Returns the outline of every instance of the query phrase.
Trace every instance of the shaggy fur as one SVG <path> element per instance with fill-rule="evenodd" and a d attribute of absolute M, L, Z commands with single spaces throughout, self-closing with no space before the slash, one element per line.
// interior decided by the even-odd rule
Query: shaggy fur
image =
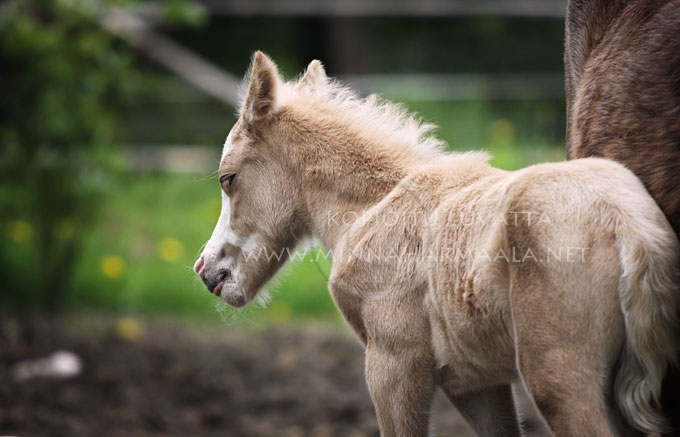
<path fill-rule="evenodd" d="M 509 173 L 489 166 L 483 153 L 446 154 L 421 124 L 398 107 L 371 97 L 364 100 L 343 86 L 327 79 L 320 63 L 313 61 L 300 81 L 284 83 L 271 60 L 258 51 L 254 58 L 241 115 L 228 137 L 219 172 L 227 207 L 195 268 L 213 292 L 236 307 L 251 301 L 285 259 L 285 252 L 309 234 L 320 239 L 334 258 L 328 286 L 336 305 L 366 347 L 366 377 L 383 436 L 426 436 L 430 405 L 435 388 L 440 386 L 478 433 L 487 436 L 520 435 L 510 385 L 522 380 L 554 435 L 607 435 L 660 430 L 665 423 L 654 407 L 665 370 L 675 355 L 675 310 L 679 243 L 666 219 L 634 174 L 618 164 L 600 158 L 540 165 Z"/>
<path fill-rule="evenodd" d="M 568 136 L 567 153 L 570 159 L 594 156 L 606 157 L 622 163 L 639 177 L 668 218 L 676 233 L 680 233 L 680 0 L 572 0 L 569 4 L 566 24 L 565 55 Z M 664 383 L 662 402 L 666 414 L 673 419 L 676 435 L 680 435 L 680 369 L 672 368 Z"/>

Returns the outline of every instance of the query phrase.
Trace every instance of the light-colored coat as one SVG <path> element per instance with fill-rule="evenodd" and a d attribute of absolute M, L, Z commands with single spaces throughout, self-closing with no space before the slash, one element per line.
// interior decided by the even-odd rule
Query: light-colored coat
<path fill-rule="evenodd" d="M 511 173 L 490 167 L 482 153 L 444 154 L 438 141 L 426 135 L 429 127 L 404 114 L 400 108 L 371 97 L 364 99 L 326 77 L 319 61 L 313 61 L 300 81 L 284 83 L 271 60 L 259 52 L 254 57 L 240 118 L 229 135 L 220 167 L 224 211 L 195 268 L 210 290 L 235 307 L 248 303 L 285 260 L 285 251 L 309 234 L 319 238 L 334 257 L 329 289 L 337 306 L 366 347 L 366 377 L 383 436 L 425 436 L 434 388 L 440 386 L 480 435 L 518 435 L 519 429 L 510 384 L 523 382 L 555 435 L 607 435 L 660 430 L 664 421 L 654 410 L 661 379 L 675 352 L 678 242 L 666 219 L 635 176 L 619 164 L 598 158 L 535 166 Z"/>

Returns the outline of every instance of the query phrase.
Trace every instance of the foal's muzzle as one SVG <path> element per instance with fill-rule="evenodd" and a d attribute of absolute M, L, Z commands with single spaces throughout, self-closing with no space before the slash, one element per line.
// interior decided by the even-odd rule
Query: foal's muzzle
<path fill-rule="evenodd" d="M 194 270 L 200 277 L 208 290 L 216 296 L 221 298 L 229 304 L 235 307 L 241 307 L 246 304 L 246 300 L 242 290 L 240 290 L 235 280 L 233 272 L 231 268 L 223 267 L 219 267 L 214 263 L 208 264 L 202 254 L 194 265 Z"/>
<path fill-rule="evenodd" d="M 208 290 L 219 296 L 219 292 L 218 287 L 226 281 L 232 280 L 232 270 L 225 268 L 216 269 L 211 269 L 209 265 L 207 265 L 202 254 L 201 256 L 194 265 L 194 270 L 200 277 Z"/>
<path fill-rule="evenodd" d="M 214 274 L 204 274 L 202 277 L 203 282 L 209 290 L 214 290 L 216 286 L 232 278 L 232 274 L 231 270 L 227 269 L 220 269 Z"/>

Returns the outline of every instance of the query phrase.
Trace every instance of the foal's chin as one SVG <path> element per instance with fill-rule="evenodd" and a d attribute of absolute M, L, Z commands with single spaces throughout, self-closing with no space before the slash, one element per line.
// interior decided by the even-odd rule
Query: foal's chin
<path fill-rule="evenodd" d="M 217 286 L 213 291 L 213 293 L 231 306 L 236 308 L 240 308 L 246 305 L 253 298 L 248 299 L 243 291 L 235 281 L 226 281 L 217 285 Z"/>

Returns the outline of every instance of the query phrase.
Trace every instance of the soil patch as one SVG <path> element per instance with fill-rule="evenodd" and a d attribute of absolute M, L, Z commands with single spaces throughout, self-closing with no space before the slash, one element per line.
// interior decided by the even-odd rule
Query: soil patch
<path fill-rule="evenodd" d="M 259 436 L 379 436 L 375 415 L 363 377 L 363 351 L 357 340 L 343 328 L 324 326 L 287 326 L 255 331 L 238 329 L 224 325 L 202 327 L 171 321 L 140 321 L 140 332 L 133 341 L 117 330 L 117 320 L 94 317 L 71 317 L 67 320 L 0 320 L 0 435 L 103 435 L 107 436 L 182 435 Z M 58 350 L 69 350 L 82 358 L 83 370 L 78 376 L 66 379 L 38 377 L 22 381 L 15 380 L 9 370 L 22 360 L 48 356 Z M 435 404 L 434 435 L 472 435 L 455 410 L 438 394 Z"/>

